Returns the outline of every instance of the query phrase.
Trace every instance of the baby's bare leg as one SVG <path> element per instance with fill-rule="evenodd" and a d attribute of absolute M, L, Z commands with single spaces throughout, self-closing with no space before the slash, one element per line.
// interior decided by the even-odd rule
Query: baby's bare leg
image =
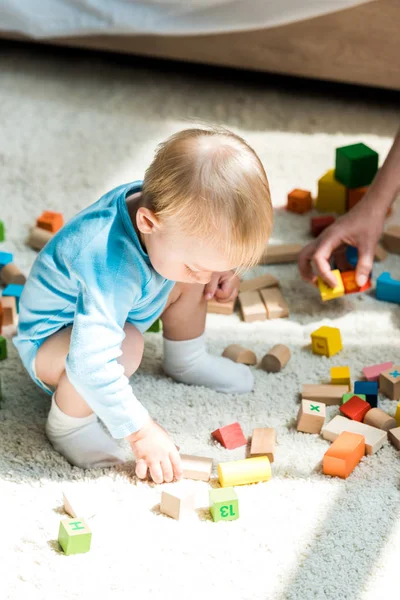
<path fill-rule="evenodd" d="M 204 333 L 206 317 L 206 301 L 204 295 L 204 285 L 192 284 L 176 284 L 171 293 L 162 317 L 164 341 L 164 369 L 166 373 L 176 380 L 184 383 L 205 386 L 221 392 L 232 393 L 245 393 L 251 391 L 253 387 L 253 376 L 249 367 L 234 363 L 228 359 L 211 355 L 207 352 Z"/>

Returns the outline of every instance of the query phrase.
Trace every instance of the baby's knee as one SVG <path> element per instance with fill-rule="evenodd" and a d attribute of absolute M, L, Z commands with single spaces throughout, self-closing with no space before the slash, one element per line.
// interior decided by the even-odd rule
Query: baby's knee
<path fill-rule="evenodd" d="M 144 347 L 144 338 L 141 332 L 133 325 L 129 323 L 126 323 L 124 328 L 125 336 L 121 346 L 122 354 L 117 361 L 124 367 L 125 375 L 129 378 L 138 368 L 142 359 Z"/>

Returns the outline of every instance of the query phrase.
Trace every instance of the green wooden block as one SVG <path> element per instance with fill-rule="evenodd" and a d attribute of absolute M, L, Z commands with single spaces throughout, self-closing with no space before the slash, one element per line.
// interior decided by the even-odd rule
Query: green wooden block
<path fill-rule="evenodd" d="M 0 223 L 0 242 L 4 241 L 5 239 L 5 229 L 4 224 L 1 220 Z"/>
<path fill-rule="evenodd" d="M 85 521 L 82 519 L 63 519 L 60 523 L 58 538 L 58 541 L 64 552 L 67 555 L 84 553 L 89 551 L 91 544 L 92 533 Z"/>
<path fill-rule="evenodd" d="M 362 143 L 358 143 L 342 147 L 336 149 L 336 161 L 335 178 L 342 183 L 348 188 L 355 188 L 369 185 L 373 180 L 378 169 L 378 153 Z"/>
<path fill-rule="evenodd" d="M 215 522 L 223 520 L 227 521 L 239 519 L 239 507 L 237 495 L 233 487 L 229 487 L 223 488 L 212 489 L 209 491 L 210 511 Z"/>
<path fill-rule="evenodd" d="M 151 326 L 147 331 L 148 332 L 152 332 L 159 333 L 162 329 L 162 324 L 161 319 L 157 319 Z"/>
<path fill-rule="evenodd" d="M 0 360 L 3 360 L 7 358 L 7 343 L 6 339 L 2 336 L 0 336 Z"/>
<path fill-rule="evenodd" d="M 356 394 L 351 392 L 343 395 L 342 400 L 342 404 L 346 403 L 351 398 L 354 396 L 355 396 L 361 399 L 362 400 L 366 401 L 366 395 L 362 394 Z"/>

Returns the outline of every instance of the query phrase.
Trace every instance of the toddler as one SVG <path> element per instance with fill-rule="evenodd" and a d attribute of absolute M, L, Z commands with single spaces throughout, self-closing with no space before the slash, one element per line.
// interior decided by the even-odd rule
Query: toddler
<path fill-rule="evenodd" d="M 139 368 L 143 351 L 143 334 L 160 315 L 163 323 L 163 367 L 168 376 L 183 383 L 204 386 L 226 393 L 247 393 L 253 388 L 253 377 L 249 367 L 207 353 L 204 334 L 207 300 L 213 297 L 223 303 L 237 296 L 239 282 L 238 274 L 258 261 L 266 245 L 272 225 L 272 211 L 268 181 L 262 164 L 256 154 L 241 137 L 223 128 L 193 128 L 176 133 L 160 145 L 142 181 L 135 181 L 113 189 L 69 221 L 52 239 L 38 255 L 21 296 L 18 333 L 14 340 L 24 365 L 33 380 L 52 397 L 45 432 L 54 448 L 72 464 L 84 468 L 109 466 L 123 462 L 124 456 L 115 439 L 124 438 L 129 441 L 136 460 L 136 475 L 144 479 L 148 472 L 156 483 L 181 478 L 181 461 L 177 448 L 164 429 L 153 420 L 134 394 L 128 379 Z M 98 419 L 102 421 L 111 436 L 104 430 Z"/>

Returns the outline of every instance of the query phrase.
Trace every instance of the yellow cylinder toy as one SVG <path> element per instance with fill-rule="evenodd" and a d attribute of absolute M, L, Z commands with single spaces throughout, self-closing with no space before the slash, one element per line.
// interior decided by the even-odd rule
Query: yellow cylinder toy
<path fill-rule="evenodd" d="M 256 483 L 270 480 L 271 476 L 271 464 L 267 456 L 261 456 L 237 461 L 221 463 L 218 464 L 218 478 L 221 486 L 224 487 Z"/>

